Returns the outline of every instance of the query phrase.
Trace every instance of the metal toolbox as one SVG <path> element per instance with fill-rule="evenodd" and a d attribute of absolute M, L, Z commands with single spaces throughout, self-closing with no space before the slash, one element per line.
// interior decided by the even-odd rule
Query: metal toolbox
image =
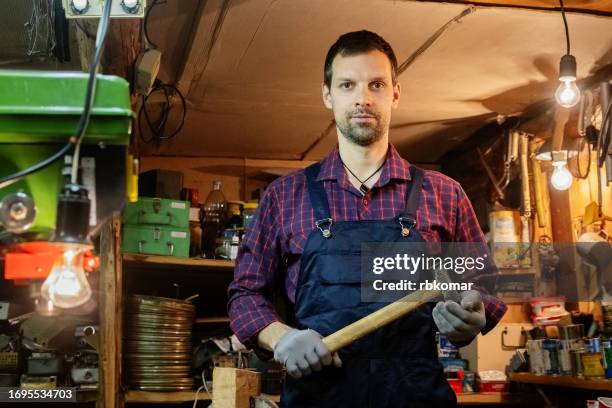
<path fill-rule="evenodd" d="M 189 229 L 189 202 L 185 201 L 158 198 L 140 197 L 136 203 L 127 203 L 124 213 L 123 219 L 125 224 L 132 225 L 150 225 L 172 227 L 182 229 Z"/>
<path fill-rule="evenodd" d="M 123 242 L 122 246 L 123 252 L 172 256 L 181 257 L 189 257 L 190 236 L 189 230 L 170 227 L 158 226 L 134 225 L 125 225 L 123 232 Z"/>

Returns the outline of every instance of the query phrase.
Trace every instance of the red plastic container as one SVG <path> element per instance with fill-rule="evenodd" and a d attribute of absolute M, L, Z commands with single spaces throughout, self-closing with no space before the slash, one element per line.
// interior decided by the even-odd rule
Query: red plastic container
<path fill-rule="evenodd" d="M 505 381 L 479 381 L 478 383 L 479 389 L 478 387 L 479 392 L 509 392 L 509 382 Z"/>
<path fill-rule="evenodd" d="M 447 379 L 447 381 L 449 384 L 451 388 L 455 393 L 455 394 L 459 394 L 462 393 L 462 386 L 463 380 L 461 379 Z"/>

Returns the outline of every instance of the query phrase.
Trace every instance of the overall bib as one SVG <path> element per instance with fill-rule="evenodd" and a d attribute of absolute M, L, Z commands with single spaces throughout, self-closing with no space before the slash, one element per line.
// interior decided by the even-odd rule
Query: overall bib
<path fill-rule="evenodd" d="M 325 366 L 322 371 L 297 379 L 287 376 L 281 398 L 281 406 L 290 408 L 305 407 L 369 407 L 384 408 L 421 407 L 456 407 L 456 397 L 444 377 L 442 366 L 438 361 L 435 339 L 436 328 L 431 313 L 434 305 L 427 304 L 412 313 L 374 332 L 339 351 L 342 367 Z M 414 166 L 410 167 L 412 181 L 408 184 L 405 212 L 390 220 L 372 220 L 337 222 L 331 219 L 327 196 L 322 183 L 315 181 L 321 166 L 317 163 L 306 169 L 309 195 L 314 211 L 316 226 L 309 236 L 302 256 L 295 301 L 295 318 L 299 329 L 310 328 L 326 336 L 388 304 L 380 302 L 366 303 L 361 301 L 361 244 L 365 242 L 424 242 L 416 227 L 416 214 L 424 172 Z"/>

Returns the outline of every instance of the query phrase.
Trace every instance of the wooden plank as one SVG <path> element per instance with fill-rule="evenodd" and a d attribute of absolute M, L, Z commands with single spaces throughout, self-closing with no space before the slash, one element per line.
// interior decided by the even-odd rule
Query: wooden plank
<path fill-rule="evenodd" d="M 224 17 L 228 10 L 229 6 L 229 0 L 209 0 L 204 2 L 200 2 L 194 21 L 189 40 L 186 47 L 187 53 L 182 67 L 176 82 L 178 90 L 187 98 L 193 82 L 196 82 L 204 71 L 206 67 L 216 40 L 218 36 Z"/>
<path fill-rule="evenodd" d="M 507 7 L 540 10 L 560 10 L 558 1 L 552 0 L 496 0 L 486 1 L 478 0 L 474 1 L 466 0 L 424 0 L 430 2 L 469 4 L 485 7 Z M 567 12 L 590 14 L 612 16 L 612 0 L 600 0 L 596 1 L 590 0 L 565 0 L 564 5 Z M 425 1 L 423 0 L 415 0 L 418 1 Z"/>
<path fill-rule="evenodd" d="M 125 393 L 126 402 L 141 403 L 177 403 L 195 401 L 195 391 L 160 392 L 151 392 L 134 390 L 130 390 Z M 206 392 L 200 392 L 198 396 L 198 401 L 210 401 L 213 399 L 207 395 Z"/>
<path fill-rule="evenodd" d="M 225 323 L 229 323 L 231 318 L 227 317 L 199 317 L 201 318 L 196 318 L 193 323 L 202 324 Z"/>
<path fill-rule="evenodd" d="M 100 392 L 100 397 L 96 405 L 101 408 L 123 408 L 124 404 L 123 393 L 117 391 L 121 389 L 121 357 L 122 319 L 122 276 L 121 251 L 121 213 L 114 213 L 111 221 L 104 226 L 101 235 L 101 266 L 99 270 L 100 278 L 100 293 L 99 318 L 101 331 L 100 346 L 100 367 L 101 371 Z"/>
<path fill-rule="evenodd" d="M 203 267 L 221 269 L 233 270 L 235 264 L 234 261 L 226 260 L 219 260 L 196 258 L 185 258 L 165 256 L 124 253 L 123 256 L 123 261 L 127 263 L 138 264 L 136 263 L 149 264 L 160 264 L 164 265 L 187 266 Z"/>
<path fill-rule="evenodd" d="M 586 379 L 577 377 L 565 376 L 536 375 L 529 373 L 513 373 L 509 375 L 511 381 L 534 384 L 585 389 L 607 391 L 612 391 L 612 379 Z"/>

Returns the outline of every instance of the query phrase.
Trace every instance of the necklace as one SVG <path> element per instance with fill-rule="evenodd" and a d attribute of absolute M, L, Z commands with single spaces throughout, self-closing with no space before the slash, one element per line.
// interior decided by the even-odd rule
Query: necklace
<path fill-rule="evenodd" d="M 369 180 L 382 169 L 386 161 L 386 157 L 384 162 L 369 176 L 364 180 L 360 180 L 346 165 L 340 158 L 340 160 L 343 165 L 350 174 L 357 180 L 361 183 L 359 187 L 359 189 L 364 195 L 368 193 L 370 189 L 365 183 Z"/>

